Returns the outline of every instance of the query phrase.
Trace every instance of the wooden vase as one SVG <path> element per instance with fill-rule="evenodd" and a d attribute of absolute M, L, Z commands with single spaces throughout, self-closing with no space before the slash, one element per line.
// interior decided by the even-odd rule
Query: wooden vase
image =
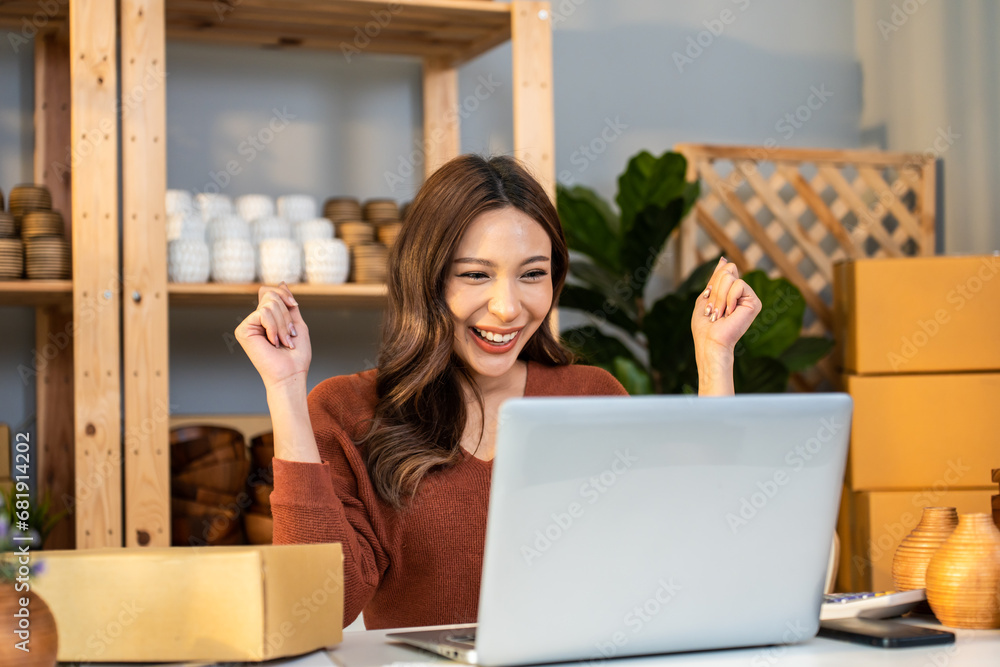
<path fill-rule="evenodd" d="M 993 524 L 989 514 L 961 514 L 958 527 L 932 557 L 926 572 L 927 594 L 928 601 L 938 620 L 944 625 L 957 628 L 986 629 L 1000 628 L 1000 532 Z"/>
<path fill-rule="evenodd" d="M 952 533 L 958 524 L 958 515 L 954 507 L 925 507 L 919 525 L 901 542 L 894 555 L 892 566 L 892 576 L 896 591 L 902 591 L 926 588 L 925 576 L 928 565 L 933 555 Z"/>
<path fill-rule="evenodd" d="M 58 650 L 58 638 L 55 620 L 50 610 L 44 601 L 36 592 L 16 592 L 13 582 L 0 582 L 0 634 L 5 638 L 0 644 L 0 665 L 17 665 L 21 667 L 55 667 Z M 31 651 L 26 652 L 17 648 L 15 644 L 23 640 L 14 633 L 20 629 L 19 618 L 14 616 L 21 608 L 19 600 L 25 597 L 29 599 L 28 630 L 30 634 L 27 646 Z"/>

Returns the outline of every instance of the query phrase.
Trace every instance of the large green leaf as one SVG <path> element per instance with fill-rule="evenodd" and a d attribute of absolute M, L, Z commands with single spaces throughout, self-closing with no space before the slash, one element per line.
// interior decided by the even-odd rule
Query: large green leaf
<path fill-rule="evenodd" d="M 614 361 L 616 357 L 622 357 L 639 363 L 632 352 L 619 340 L 602 332 L 594 326 L 585 326 L 568 330 L 561 333 L 562 342 L 587 363 L 604 368 L 610 372 L 614 373 Z"/>
<path fill-rule="evenodd" d="M 610 301 L 601 293 L 590 288 L 576 285 L 565 285 L 559 300 L 559 308 L 570 308 L 584 311 L 599 321 L 606 321 L 622 329 L 630 335 L 634 335 L 638 330 L 637 323 L 620 310 L 614 303 Z"/>
<path fill-rule="evenodd" d="M 676 294 L 669 294 L 657 301 L 643 319 L 642 327 L 646 337 L 650 356 L 650 366 L 657 371 L 660 377 L 660 392 L 665 393 L 679 393 L 684 383 L 697 384 L 697 371 L 694 352 L 694 343 L 690 326 L 691 314 L 696 296 L 681 297 Z"/>
<path fill-rule="evenodd" d="M 623 238 L 628 237 L 639 214 L 650 206 L 664 208 L 674 199 L 681 198 L 688 207 L 697 196 L 697 186 L 686 182 L 687 162 L 683 155 L 669 151 L 657 158 L 645 150 L 630 159 L 625 172 L 619 177 L 619 189 L 617 201 L 621 214 L 620 231 Z M 682 205 L 682 215 L 687 210 Z"/>
<path fill-rule="evenodd" d="M 638 316 L 634 291 L 622 277 L 604 268 L 590 262 L 581 260 L 571 260 L 570 265 L 570 273 L 591 288 L 602 294 L 628 317 L 635 320 Z"/>
<path fill-rule="evenodd" d="M 798 289 L 785 278 L 769 279 L 763 271 L 752 271 L 742 277 L 762 301 L 762 309 L 737 345 L 736 352 L 737 357 L 744 356 L 777 358 L 798 339 L 801 329 L 805 307 L 805 303 Z"/>
<path fill-rule="evenodd" d="M 613 364 L 613 373 L 626 390 L 631 395 L 641 395 L 653 393 L 652 383 L 648 371 L 631 359 L 623 357 L 615 357 Z"/>
<path fill-rule="evenodd" d="M 736 393 L 782 393 L 786 391 L 790 373 L 784 365 L 776 359 L 768 357 L 752 357 L 744 355 L 736 358 L 734 365 L 734 384 Z"/>
<path fill-rule="evenodd" d="M 684 202 L 681 198 L 675 198 L 662 207 L 657 205 L 647 206 L 637 215 L 630 231 L 623 239 L 621 250 L 621 263 L 630 284 L 638 295 L 642 294 L 665 243 L 669 236 L 681 221 Z"/>
<path fill-rule="evenodd" d="M 834 345 L 834 341 L 823 337 L 802 337 L 797 340 L 780 355 L 779 359 L 792 373 L 801 372 L 811 367 L 830 352 Z"/>
<path fill-rule="evenodd" d="M 598 264 L 617 273 L 621 272 L 618 255 L 620 245 L 613 213 L 607 205 L 591 190 L 579 185 L 569 190 L 560 184 L 557 188 L 557 208 L 569 248 L 585 254 Z"/>

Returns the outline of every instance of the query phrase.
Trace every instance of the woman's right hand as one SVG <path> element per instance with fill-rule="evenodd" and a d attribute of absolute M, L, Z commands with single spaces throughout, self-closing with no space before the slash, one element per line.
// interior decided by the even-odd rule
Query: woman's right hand
<path fill-rule="evenodd" d="M 283 282 L 277 286 L 263 286 L 258 290 L 258 308 L 245 318 L 235 330 L 236 338 L 261 376 L 267 390 L 275 389 L 290 381 L 306 377 L 311 360 L 311 346 L 308 328 L 301 316 L 299 306 L 287 285 Z"/>

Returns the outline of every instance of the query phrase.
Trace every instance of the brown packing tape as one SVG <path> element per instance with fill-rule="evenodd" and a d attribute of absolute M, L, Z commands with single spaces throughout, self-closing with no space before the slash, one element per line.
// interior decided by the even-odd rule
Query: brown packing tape
<path fill-rule="evenodd" d="M 995 482 L 1000 483 L 1000 469 L 993 469 L 991 472 L 991 477 L 993 482 Z"/>

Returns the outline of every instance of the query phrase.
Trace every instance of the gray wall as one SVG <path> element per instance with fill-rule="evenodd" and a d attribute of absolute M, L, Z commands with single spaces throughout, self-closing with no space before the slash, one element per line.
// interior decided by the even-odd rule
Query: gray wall
<path fill-rule="evenodd" d="M 773 137 L 780 145 L 850 147 L 859 145 L 861 75 L 854 48 L 854 15 L 852 3 L 785 0 L 718 0 L 693 3 L 666 3 L 655 0 L 558 0 L 554 1 L 554 80 L 558 173 L 561 181 L 590 185 L 609 198 L 629 156 L 643 149 L 659 153 L 682 141 L 759 144 Z M 417 184 L 404 165 L 422 128 L 418 64 L 402 59 L 364 55 L 348 64 L 339 53 L 296 53 L 172 44 L 168 48 L 168 185 L 201 190 L 233 159 L 240 170 L 223 189 L 227 194 L 305 192 L 321 197 L 336 194 L 409 198 Z M 263 388 L 240 348 L 233 348 L 230 334 L 249 309 L 176 309 L 171 312 L 171 406 L 174 413 L 266 411 Z M 462 148 L 468 151 L 506 153 L 512 149 L 510 48 L 502 47 L 463 67 L 460 78 L 463 101 Z M 378 314 L 370 312 L 307 312 L 316 347 L 311 378 L 313 385 L 328 375 L 359 370 L 374 361 Z M 31 320 L 15 319 L 15 328 L 5 328 L 0 353 L 0 420 L 17 421 L 26 405 L 11 369 L 30 347 Z M 0 95 L 0 148 L 22 152 L 21 159 L 0 158 L 0 184 L 8 185 L 30 176 L 27 142 L 19 136 L 30 132 L 30 114 L 7 122 L 7 110 L 18 103 Z M 807 99 L 813 86 L 833 93 L 807 123 L 790 134 L 775 125 Z M 277 109 L 296 117 L 259 152 L 240 151 L 240 143 L 266 126 Z M 24 65 L 0 47 L 0 82 L 22 82 Z M 705 47 L 679 69 L 674 57 L 700 38 Z M 485 101 L 470 97 L 483 79 L 491 85 Z M 600 136 L 609 123 L 616 128 L 607 144 Z"/>

